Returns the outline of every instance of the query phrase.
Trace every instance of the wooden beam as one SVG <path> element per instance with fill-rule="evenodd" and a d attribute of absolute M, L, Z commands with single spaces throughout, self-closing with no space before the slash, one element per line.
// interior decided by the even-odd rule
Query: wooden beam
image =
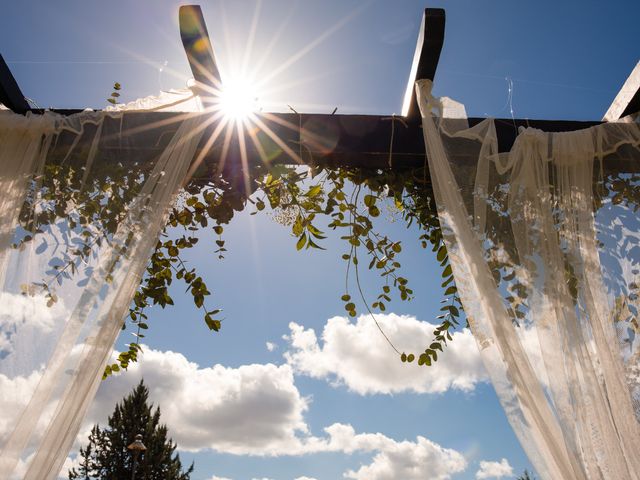
<path fill-rule="evenodd" d="M 628 115 L 640 112 L 640 60 L 632 72 L 629 76 L 604 116 L 603 121 L 611 122 L 616 121 Z"/>
<path fill-rule="evenodd" d="M 302 163 L 351 168 L 388 169 L 392 129 L 392 123 L 387 116 L 361 115 L 273 113 L 255 115 L 266 126 L 270 134 L 259 128 L 250 128 L 272 164 L 293 164 L 297 161 L 289 153 L 301 157 Z M 133 112 L 124 112 L 121 128 L 120 118 L 106 118 L 105 131 L 117 132 L 116 136 L 104 140 L 103 150 L 118 152 L 113 161 L 142 161 L 156 157 L 166 145 L 162 143 L 149 142 L 148 125 L 163 125 L 154 136 L 168 142 L 184 114 L 171 112 Z M 410 123 L 405 127 L 396 127 L 394 132 L 392 168 L 400 170 L 425 166 L 425 152 L 423 132 L 419 123 Z M 516 119 L 495 119 L 500 151 L 507 151 L 512 147 L 519 126 L 528 126 L 551 132 L 571 131 L 588 128 L 602 122 L 560 121 Z M 212 168 L 219 163 L 224 141 L 221 137 L 205 155 L 205 164 Z M 262 164 L 261 154 L 248 135 L 246 141 L 248 160 L 250 164 Z M 57 144 L 63 158 L 75 137 L 69 133 L 68 138 L 60 138 Z M 240 166 L 239 152 L 234 152 L 230 149 L 227 164 Z M 209 138 L 218 125 L 219 120 L 207 126 L 203 138 Z M 128 135 L 127 149 L 123 149 L 119 136 L 121 131 L 123 135 Z M 472 126 L 486 119 L 482 118 L 470 118 L 468 123 Z M 71 115 L 80 110 L 56 110 L 57 113 Z M 209 122 L 210 115 L 202 112 L 202 122 Z M 231 142 L 237 143 L 235 128 Z M 200 172 L 198 177 L 206 179 L 206 173 Z M 281 144 L 274 141 L 271 135 L 278 138 Z M 159 130 L 165 130 L 167 134 L 161 134 Z"/>
<path fill-rule="evenodd" d="M 203 103 L 211 103 L 211 99 L 219 92 L 221 85 L 221 77 L 217 65 L 213 48 L 211 43 L 200 5 L 186 5 L 179 8 L 179 15 L 180 35 L 190 66 L 193 75 Z"/>
<path fill-rule="evenodd" d="M 419 121 L 420 114 L 415 95 L 415 81 L 423 79 L 434 80 L 435 74 L 443 45 L 444 41 L 445 27 L 445 13 L 444 9 L 437 9 L 427 8 L 424 12 L 416 46 L 415 52 L 402 107 L 402 115 L 410 121 Z"/>
<path fill-rule="evenodd" d="M 15 113 L 24 114 L 31 109 L 19 87 L 8 66 L 0 53 L 0 102 Z"/>

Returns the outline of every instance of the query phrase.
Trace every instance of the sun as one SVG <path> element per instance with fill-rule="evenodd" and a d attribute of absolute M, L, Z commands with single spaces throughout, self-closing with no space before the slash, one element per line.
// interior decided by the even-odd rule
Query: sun
<path fill-rule="evenodd" d="M 220 111 L 227 118 L 239 122 L 246 120 L 250 115 L 258 110 L 257 98 L 257 93 L 255 87 L 249 82 L 239 78 L 226 80 L 222 87 L 218 98 Z"/>

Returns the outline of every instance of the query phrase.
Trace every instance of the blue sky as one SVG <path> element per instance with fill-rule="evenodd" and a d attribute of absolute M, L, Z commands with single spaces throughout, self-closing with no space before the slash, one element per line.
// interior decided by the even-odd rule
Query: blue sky
<path fill-rule="evenodd" d="M 180 455 L 197 463 L 193 479 L 336 479 L 351 471 L 351 478 L 385 478 L 383 465 L 399 469 L 418 459 L 431 468 L 421 478 L 474 479 L 483 461 L 498 462 L 505 458 L 517 474 L 530 467 L 479 364 L 479 357 L 467 333 L 460 336 L 454 350 L 430 371 L 397 367 L 395 354 L 383 344 L 367 318 L 341 321 L 344 269 L 342 241 L 331 237 L 325 244 L 327 251 L 296 252 L 288 229 L 273 222 L 268 215 L 249 216 L 249 208 L 224 231 L 229 251 L 223 262 L 215 259 L 213 237 L 205 236 L 187 259 L 200 267 L 213 293 L 210 302 L 224 309 L 225 323 L 220 334 L 210 334 L 187 298 L 176 288 L 176 307 L 152 312 L 147 354 L 140 365 L 124 376 L 104 382 L 90 419 L 96 419 L 144 375 L 176 441 L 189 451 Z M 515 117 L 598 120 L 638 60 L 636 25 L 640 4 L 624 1 L 507 2 L 507 1 L 440 1 L 448 16 L 445 43 L 435 80 L 436 92 L 464 102 L 470 116 Z M 217 1 L 201 1 L 219 63 L 228 72 L 239 70 L 246 54 L 248 66 L 261 65 L 255 78 L 264 78 L 279 70 L 259 95 L 266 110 L 285 110 L 288 103 L 301 112 L 386 113 L 399 113 L 424 3 L 415 1 Z M 26 95 L 42 106 L 102 108 L 115 80 L 122 84 L 124 101 L 183 85 L 190 73 L 177 31 L 177 1 L 8 2 L 0 19 L 0 49 Z M 410 345 L 426 322 L 434 322 L 441 296 L 435 259 L 417 245 L 416 235 L 398 222 L 388 225 L 389 235 L 404 242 L 403 266 L 416 294 L 413 302 L 394 302 L 389 309 L 395 314 L 382 319 L 397 343 Z M 365 277 L 364 290 L 374 293 L 376 277 Z M 247 42 L 253 22 L 257 26 L 254 43 Z M 347 348 L 339 339 L 356 338 Z M 129 342 L 126 331 L 117 345 Z M 509 104 L 509 79 L 514 87 Z"/>

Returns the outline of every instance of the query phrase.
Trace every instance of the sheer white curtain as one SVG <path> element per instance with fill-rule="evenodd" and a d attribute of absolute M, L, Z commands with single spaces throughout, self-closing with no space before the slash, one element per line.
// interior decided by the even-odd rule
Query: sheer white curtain
<path fill-rule="evenodd" d="M 166 219 L 166 215 L 186 175 L 203 132 L 203 118 L 197 113 L 183 115 L 171 128 L 140 124 L 128 111 L 143 108 L 197 110 L 196 101 L 189 92 L 171 92 L 109 112 L 84 112 L 67 118 L 54 114 L 18 116 L 8 111 L 0 111 L 0 479 L 22 478 L 40 480 L 55 478 L 68 454 L 87 409 L 93 399 L 122 322 Z M 103 213 L 102 221 L 91 216 Z"/>
<path fill-rule="evenodd" d="M 450 100 L 431 97 L 431 81 L 419 81 L 416 87 L 422 116 L 429 167 L 440 220 L 459 294 L 488 372 L 510 422 L 539 475 L 546 480 L 595 479 L 619 480 L 640 478 L 640 330 L 638 322 L 640 271 L 640 127 L 633 120 L 565 133 L 547 133 L 530 128 L 521 130 L 510 152 L 498 154 L 495 124 L 490 118 L 469 129 L 461 106 Z"/>

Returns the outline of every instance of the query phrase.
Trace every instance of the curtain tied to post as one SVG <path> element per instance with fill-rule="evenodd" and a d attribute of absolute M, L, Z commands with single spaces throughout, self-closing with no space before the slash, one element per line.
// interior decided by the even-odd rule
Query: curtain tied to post
<path fill-rule="evenodd" d="M 419 81 L 416 87 L 422 118 L 429 168 L 442 231 L 461 301 L 487 370 L 510 423 L 539 475 L 546 480 L 640 480 L 640 329 L 638 323 L 640 272 L 640 126 L 630 119 L 572 132 L 550 133 L 528 128 L 520 131 L 510 152 L 499 153 L 494 119 L 487 119 L 469 129 L 463 106 L 449 99 L 435 99 L 431 94 L 431 81 Z"/>
<path fill-rule="evenodd" d="M 172 91 L 100 112 L 86 111 L 66 117 L 52 113 L 19 115 L 0 109 L 0 406 L 0 479 L 50 480 L 56 478 L 78 433 L 83 417 L 92 402 L 122 323 L 176 195 L 182 186 L 206 125 L 200 113 L 198 99 L 189 91 Z M 139 124 L 140 116 L 128 115 L 130 110 L 175 110 L 193 112 L 181 116 L 171 127 Z"/>

